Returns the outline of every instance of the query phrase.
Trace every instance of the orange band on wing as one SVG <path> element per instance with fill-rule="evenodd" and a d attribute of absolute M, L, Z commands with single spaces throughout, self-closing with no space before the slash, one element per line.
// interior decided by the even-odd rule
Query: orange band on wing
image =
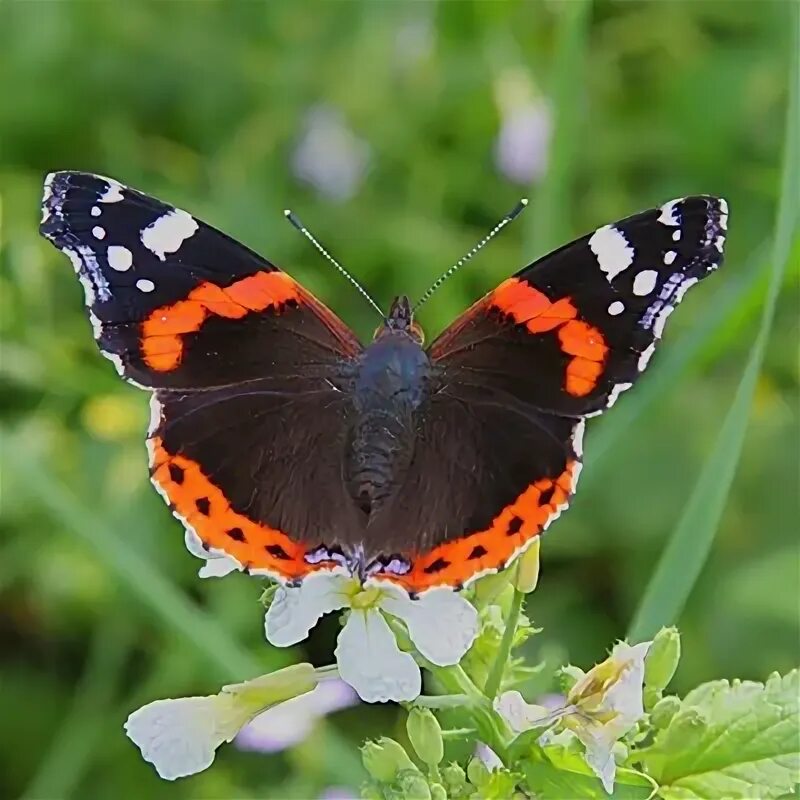
<path fill-rule="evenodd" d="M 141 345 L 145 363 L 155 371 L 166 372 L 176 369 L 184 355 L 184 334 L 198 331 L 209 316 L 214 315 L 230 319 L 239 319 L 252 312 L 262 311 L 271 307 L 278 309 L 289 300 L 298 300 L 300 288 L 288 275 L 279 271 L 269 272 L 258 272 L 225 287 L 208 282 L 204 282 L 191 291 L 186 299 L 157 309 L 142 323 Z"/>
<path fill-rule="evenodd" d="M 252 521 L 232 509 L 222 491 L 205 476 L 196 462 L 183 456 L 170 454 L 164 447 L 160 437 L 153 437 L 151 444 L 153 479 L 168 497 L 175 511 L 197 534 L 204 545 L 232 556 L 247 570 L 264 569 L 289 580 L 303 577 L 321 565 L 312 567 L 304 558 L 307 551 L 306 547 L 292 540 L 282 532 Z"/>
<path fill-rule="evenodd" d="M 575 396 L 583 396 L 590 393 L 596 386 L 603 369 L 608 350 L 602 333 L 596 328 L 578 319 L 578 311 L 568 297 L 552 302 L 547 296 L 519 278 L 509 278 L 490 294 L 490 304 L 511 317 L 519 324 L 524 324 L 530 333 L 537 334 L 557 330 L 560 349 L 566 354 L 572 356 L 566 371 L 565 388 L 568 393 Z"/>
<path fill-rule="evenodd" d="M 458 586 L 483 573 L 504 568 L 527 543 L 542 532 L 566 505 L 574 489 L 580 464 L 577 460 L 569 460 L 563 473 L 553 480 L 541 479 L 534 482 L 496 516 L 489 528 L 442 544 L 424 555 L 413 560 L 411 570 L 403 576 L 381 575 L 382 579 L 390 580 L 413 592 L 420 592 L 438 585 Z"/>

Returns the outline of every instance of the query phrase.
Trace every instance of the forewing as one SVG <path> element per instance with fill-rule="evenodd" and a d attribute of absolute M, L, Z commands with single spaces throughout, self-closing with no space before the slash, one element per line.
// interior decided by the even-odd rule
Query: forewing
<path fill-rule="evenodd" d="M 428 352 L 449 385 L 488 386 L 546 412 L 576 417 L 598 413 L 613 404 L 620 392 L 630 387 L 647 365 L 669 316 L 688 289 L 720 266 L 727 225 L 727 203 L 710 195 L 679 199 L 600 229 L 549 254 L 518 273 L 474 305 L 436 339 Z"/>
<path fill-rule="evenodd" d="M 338 318 L 285 273 L 244 246 L 188 214 L 108 178 L 78 172 L 60 172 L 47 176 L 40 232 L 68 255 L 83 286 L 95 335 L 102 352 L 115 363 L 122 376 L 146 388 L 202 389 L 264 377 L 268 365 L 270 377 L 325 373 L 327 365 L 355 356 L 361 348 L 355 337 Z"/>

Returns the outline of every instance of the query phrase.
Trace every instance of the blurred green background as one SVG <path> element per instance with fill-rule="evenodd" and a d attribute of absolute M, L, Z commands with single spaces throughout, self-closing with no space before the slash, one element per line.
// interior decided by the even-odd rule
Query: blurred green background
<path fill-rule="evenodd" d="M 525 194 L 533 199 L 527 213 L 428 303 L 420 320 L 431 336 L 480 294 L 539 254 L 598 225 L 684 194 L 703 192 L 725 195 L 732 209 L 725 269 L 693 291 L 675 316 L 648 375 L 586 434 L 587 465 L 573 507 L 545 538 L 542 579 L 527 611 L 545 631 L 532 642 L 532 656 L 588 666 L 625 632 L 731 403 L 763 304 L 780 179 L 792 18 L 789 2 L 460 2 L 437 3 L 1 3 L 0 11 L 0 304 L 2 428 L 2 533 L 0 542 L 0 797 L 316 797 L 328 786 L 357 786 L 361 778 L 356 746 L 364 736 L 391 732 L 398 718 L 393 707 L 346 711 L 320 725 L 303 745 L 278 755 L 258 755 L 224 747 L 211 771 L 173 785 L 161 783 L 120 729 L 129 711 L 157 697 L 208 693 L 303 655 L 269 648 L 263 638 L 259 582 L 241 575 L 201 582 L 182 542 L 182 530 L 148 483 L 144 444 L 147 396 L 122 382 L 95 349 L 78 284 L 66 259 L 37 235 L 42 177 L 49 170 L 70 168 L 104 173 L 191 211 L 283 265 L 367 338 L 376 323 L 370 308 L 283 220 L 283 208 L 292 207 L 384 306 L 398 292 L 418 295 Z M 795 239 L 737 473 L 709 559 L 679 620 L 686 653 L 675 684 L 680 691 L 717 676 L 762 679 L 798 660 L 798 247 Z M 329 662 L 337 627 L 331 619 L 315 632 L 305 652 L 316 664 Z"/>

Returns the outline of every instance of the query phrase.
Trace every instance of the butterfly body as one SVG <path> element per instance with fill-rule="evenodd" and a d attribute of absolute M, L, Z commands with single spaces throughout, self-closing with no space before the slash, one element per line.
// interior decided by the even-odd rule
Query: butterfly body
<path fill-rule="evenodd" d="M 472 306 L 425 349 L 407 297 L 397 297 L 372 342 L 365 347 L 337 316 L 281 269 L 192 216 L 105 177 L 63 171 L 47 177 L 41 232 L 68 255 L 83 286 L 96 340 L 124 378 L 153 393 L 148 443 L 152 481 L 185 526 L 187 546 L 197 556 L 286 582 L 301 580 L 311 573 L 345 567 L 356 575 L 390 581 L 416 594 L 440 586 L 459 588 L 482 574 L 504 568 L 566 509 L 580 474 L 584 420 L 609 408 L 646 368 L 670 315 L 687 290 L 720 265 L 728 216 L 725 201 L 706 196 L 684 198 L 600 228 L 519 271 Z"/>

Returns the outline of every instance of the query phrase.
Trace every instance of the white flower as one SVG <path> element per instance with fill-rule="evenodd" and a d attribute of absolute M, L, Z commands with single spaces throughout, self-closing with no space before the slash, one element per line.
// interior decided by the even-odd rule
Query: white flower
<path fill-rule="evenodd" d="M 218 695 L 159 700 L 146 705 L 131 714 L 124 725 L 128 737 L 138 746 L 144 759 L 153 764 L 161 778 L 172 780 L 199 772 L 210 766 L 220 745 L 233 739 L 244 725 L 267 709 L 311 691 L 317 685 L 317 676 L 312 665 L 304 663 L 292 666 L 247 682 L 224 686 Z"/>
<path fill-rule="evenodd" d="M 568 695 L 564 707 L 552 711 L 545 707 L 526 703 L 518 692 L 507 692 L 495 701 L 495 707 L 515 731 L 519 732 L 558 721 L 559 728 L 576 736 L 584 746 L 586 763 L 596 774 L 609 794 L 613 792 L 616 767 L 612 752 L 615 743 L 634 727 L 644 714 L 643 701 L 644 661 L 652 642 L 645 642 L 632 646 L 620 641 L 613 649 L 609 658 L 594 667 L 575 683 Z M 540 739 L 540 743 L 545 744 L 554 740 L 553 732 L 547 731 Z"/>
<path fill-rule="evenodd" d="M 420 670 L 412 655 L 400 649 L 385 614 L 402 620 L 414 645 L 422 657 L 439 666 L 456 665 L 475 639 L 478 629 L 477 612 L 469 602 L 448 588 L 430 589 L 417 599 L 411 599 L 405 591 L 388 582 L 369 580 L 364 584 L 342 571 L 319 572 L 308 577 L 297 587 L 279 587 L 266 615 L 265 626 L 267 639 L 276 646 L 290 646 L 305 639 L 314 625 L 324 614 L 349 607 L 349 616 L 339 636 L 336 654 L 340 676 L 367 702 L 411 701 L 422 691 Z"/>

